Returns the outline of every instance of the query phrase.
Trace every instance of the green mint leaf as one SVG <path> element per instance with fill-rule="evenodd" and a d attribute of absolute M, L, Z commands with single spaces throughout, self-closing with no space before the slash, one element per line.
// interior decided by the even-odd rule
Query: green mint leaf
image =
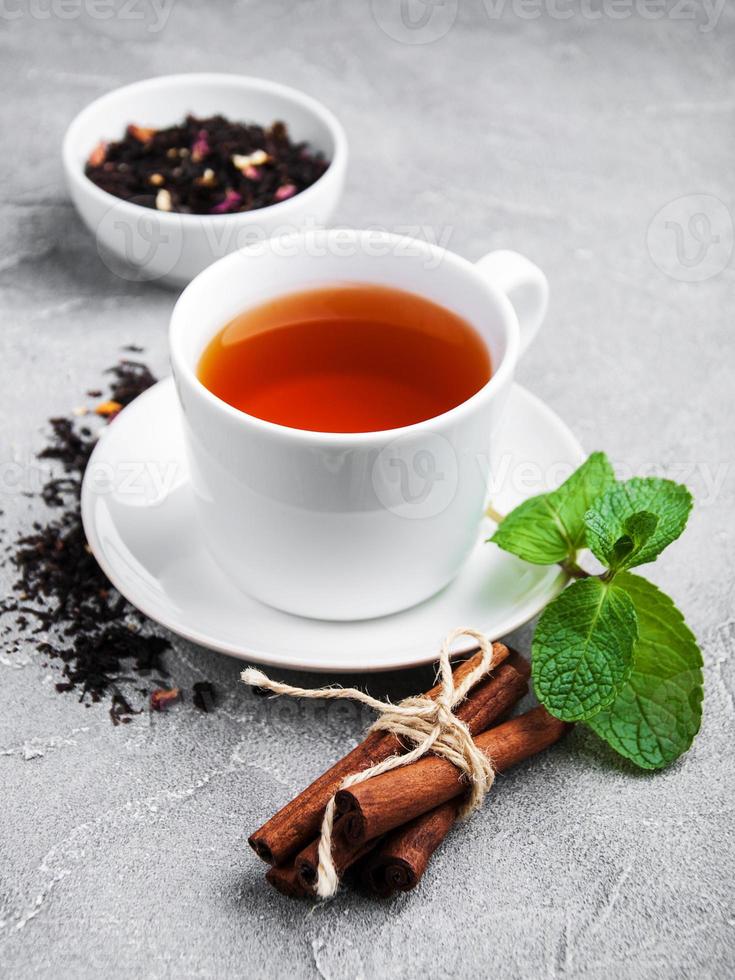
<path fill-rule="evenodd" d="M 585 514 L 594 501 L 610 487 L 615 485 L 615 476 L 614 471 L 606 455 L 601 452 L 594 452 L 557 490 L 552 491 L 549 495 L 571 542 L 574 552 L 585 546 L 585 531 L 584 518 Z"/>
<path fill-rule="evenodd" d="M 549 493 L 538 495 L 524 502 L 505 517 L 490 540 L 505 550 L 535 564 L 553 564 L 575 558 L 577 552 L 585 543 L 585 514 L 595 500 L 615 482 L 614 472 L 605 454 L 596 451 L 559 488 Z"/>
<path fill-rule="evenodd" d="M 624 572 L 614 580 L 633 600 L 638 620 L 638 638 L 634 647 L 633 671 L 613 703 L 588 721 L 589 726 L 619 753 L 646 770 L 665 767 L 688 749 L 699 729 L 701 721 L 703 690 L 702 657 L 694 637 L 672 600 L 647 580 Z"/>
<path fill-rule="evenodd" d="M 624 534 L 614 542 L 609 562 L 609 567 L 614 570 L 623 569 L 635 564 L 635 558 L 654 533 L 660 521 L 657 516 L 647 511 L 639 511 L 627 518 L 624 523 Z"/>
<path fill-rule="evenodd" d="M 663 550 L 683 532 L 692 506 L 692 497 L 686 487 L 669 480 L 658 478 L 634 478 L 611 486 L 591 507 L 585 516 L 587 545 L 597 558 L 609 567 L 628 568 L 654 561 Z M 615 544 L 622 538 L 631 537 L 628 523 L 643 512 L 657 517 L 657 525 L 645 535 L 639 525 L 637 532 L 640 542 L 639 546 L 632 549 L 622 564 Z"/>
<path fill-rule="evenodd" d="M 574 583 L 546 607 L 537 625 L 532 644 L 533 678 L 537 696 L 552 714 L 567 721 L 586 720 L 613 702 L 628 678 L 632 665 L 634 644 L 637 634 L 636 614 L 632 598 L 615 583 L 607 583 L 597 578 L 588 578 Z"/>
<path fill-rule="evenodd" d="M 554 564 L 566 560 L 573 548 L 547 493 L 526 500 L 507 515 L 489 540 L 503 549 L 531 563 L 542 565 Z"/>

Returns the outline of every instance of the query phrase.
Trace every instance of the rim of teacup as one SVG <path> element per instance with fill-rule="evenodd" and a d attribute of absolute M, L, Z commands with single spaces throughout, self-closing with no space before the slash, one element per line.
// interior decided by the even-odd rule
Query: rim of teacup
<path fill-rule="evenodd" d="M 226 224 L 257 224 L 260 216 L 278 209 L 278 214 L 286 220 L 291 212 L 297 213 L 300 207 L 325 183 L 339 178 L 341 170 L 346 166 L 347 150 L 347 136 L 337 117 L 320 101 L 290 86 L 255 76 L 211 72 L 207 73 L 182 73 L 151 77 L 109 91 L 91 102 L 76 115 L 67 128 L 62 145 L 62 159 L 67 178 L 86 194 L 108 207 L 114 207 L 119 215 L 135 219 L 143 215 L 153 218 L 164 226 L 195 227 L 214 220 L 218 226 Z M 192 84 L 200 88 L 229 85 L 246 93 L 252 91 L 272 93 L 310 112 L 322 122 L 330 133 L 334 147 L 327 169 L 312 185 L 290 198 L 249 211 L 214 215 L 159 211 L 119 198 L 97 186 L 84 172 L 81 131 L 90 119 L 97 115 L 102 115 L 109 104 L 127 96 L 135 98 L 146 92 Z"/>
<path fill-rule="evenodd" d="M 270 238 L 265 242 L 246 246 L 218 260 L 196 276 L 180 295 L 171 314 L 169 330 L 170 357 L 175 378 L 185 381 L 195 393 L 221 413 L 238 422 L 275 437 L 314 445 L 326 443 L 335 448 L 359 445 L 364 447 L 428 430 L 435 431 L 450 427 L 489 400 L 509 381 L 520 353 L 520 329 L 516 312 L 507 296 L 490 282 L 474 263 L 451 251 L 425 241 L 380 230 L 336 228 L 302 232 L 292 232 Z M 188 320 L 188 306 L 203 293 L 216 289 L 218 279 L 231 280 L 231 272 L 241 261 L 255 259 L 263 248 L 286 247 L 291 243 L 303 247 L 310 238 L 325 238 L 327 246 L 339 236 L 343 246 L 346 235 L 358 246 L 382 244 L 395 247 L 408 245 L 419 248 L 425 256 L 448 266 L 463 275 L 469 275 L 491 301 L 499 306 L 503 315 L 506 349 L 488 381 L 477 392 L 444 413 L 406 426 L 356 433 L 332 432 L 301 429 L 269 421 L 247 413 L 227 403 L 208 389 L 197 376 L 196 368 L 182 350 L 183 336 Z M 286 287 L 284 293 L 300 290 Z"/>

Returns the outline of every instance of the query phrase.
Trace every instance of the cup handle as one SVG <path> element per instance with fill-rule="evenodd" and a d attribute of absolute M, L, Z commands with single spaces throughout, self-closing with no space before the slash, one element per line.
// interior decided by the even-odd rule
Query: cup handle
<path fill-rule="evenodd" d="M 533 340 L 546 314 L 548 303 L 549 286 L 545 275 L 536 265 L 522 255 L 512 250 L 497 250 L 487 254 L 476 263 L 477 269 L 508 297 L 516 313 L 520 328 L 520 354 L 524 352 Z"/>

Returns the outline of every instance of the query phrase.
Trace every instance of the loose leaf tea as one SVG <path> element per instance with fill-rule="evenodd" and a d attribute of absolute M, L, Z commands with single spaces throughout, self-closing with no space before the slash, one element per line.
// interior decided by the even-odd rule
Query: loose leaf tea
<path fill-rule="evenodd" d="M 105 372 L 110 379 L 109 393 L 103 404 L 116 406 L 114 411 L 83 413 L 80 420 L 60 417 L 50 419 L 50 443 L 38 454 L 40 459 L 53 462 L 55 471 L 42 485 L 39 495 L 50 510 L 48 519 L 34 521 L 29 532 L 21 534 L 8 547 L 6 556 L 18 574 L 11 593 L 0 602 L 0 616 L 6 617 L 5 636 L 17 631 L 15 650 L 32 645 L 50 662 L 61 666 L 61 676 L 55 687 L 60 693 L 75 692 L 85 704 L 107 700 L 113 724 L 126 723 L 146 705 L 134 706 L 132 696 L 147 694 L 140 682 L 155 678 L 158 684 L 169 675 L 163 658 L 170 645 L 167 639 L 143 629 L 149 622 L 112 587 L 88 548 L 81 520 L 80 493 L 83 475 L 101 429 L 114 419 L 116 413 L 157 380 L 143 363 L 125 359 Z M 124 695 L 120 685 L 138 681 L 131 693 L 129 684 Z M 103 393 L 94 390 L 89 397 L 100 398 Z"/>
<path fill-rule="evenodd" d="M 644 769 L 663 768 L 688 749 L 700 727 L 703 693 L 702 656 L 694 637 L 672 600 L 650 583 L 626 570 L 652 561 L 683 532 L 693 503 L 688 488 L 661 478 L 636 478 L 618 483 L 604 454 L 595 453 L 556 491 L 529 499 L 503 519 L 491 540 L 504 549 L 528 561 L 544 565 L 559 563 L 578 580 L 544 609 L 533 639 L 533 679 L 539 698 L 553 715 L 568 721 L 584 721 L 617 751 Z M 586 546 L 608 570 L 598 576 L 590 576 L 577 565 L 578 551 Z"/>
<path fill-rule="evenodd" d="M 182 123 L 162 129 L 146 128 L 130 124 L 122 140 L 98 144 L 87 161 L 84 174 L 101 189 L 123 200 L 162 211 L 192 214 L 222 214 L 250 211 L 287 200 L 314 184 L 330 166 L 322 154 L 313 150 L 304 142 L 292 142 L 284 123 L 276 122 L 266 128 L 259 125 L 233 122 L 220 115 L 204 118 L 189 115 Z"/>

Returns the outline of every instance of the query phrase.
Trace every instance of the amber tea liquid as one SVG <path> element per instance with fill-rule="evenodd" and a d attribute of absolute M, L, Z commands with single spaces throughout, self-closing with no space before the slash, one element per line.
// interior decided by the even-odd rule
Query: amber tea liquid
<path fill-rule="evenodd" d="M 252 416 L 293 428 L 323 432 L 356 433 L 397 428 L 436 417 L 467 400 L 486 384 L 492 373 L 489 351 L 476 330 L 460 316 L 429 300 L 402 290 L 367 284 L 333 286 L 288 294 L 243 312 L 220 330 L 203 351 L 198 367 L 198 379 L 217 397 Z"/>

